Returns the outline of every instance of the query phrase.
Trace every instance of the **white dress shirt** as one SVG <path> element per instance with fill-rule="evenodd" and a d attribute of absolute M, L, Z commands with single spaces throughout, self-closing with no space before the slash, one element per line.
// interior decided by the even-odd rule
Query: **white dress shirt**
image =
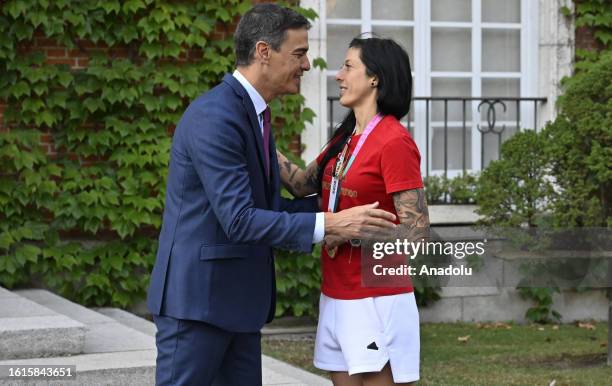
<path fill-rule="evenodd" d="M 233 73 L 233 75 L 241 84 L 246 90 L 255 108 L 255 111 L 258 117 L 259 125 L 263 137 L 263 113 L 267 107 L 267 105 L 264 99 L 243 75 L 236 69 Z M 323 212 L 318 212 L 316 215 L 316 219 L 313 237 L 313 243 L 318 243 L 322 241 L 324 237 L 324 216 Z"/>

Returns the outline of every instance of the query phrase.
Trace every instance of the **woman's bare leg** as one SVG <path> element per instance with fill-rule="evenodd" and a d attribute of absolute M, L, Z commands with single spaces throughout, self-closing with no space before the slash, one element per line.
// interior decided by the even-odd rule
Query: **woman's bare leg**
<path fill-rule="evenodd" d="M 331 378 L 334 386 L 363 386 L 362 377 L 361 379 L 361 374 L 357 374 L 349 376 L 348 372 L 330 372 Z"/>
<path fill-rule="evenodd" d="M 363 381 L 363 386 L 389 386 L 393 385 L 410 386 L 415 383 L 394 383 L 391 370 L 389 363 L 387 363 L 380 372 L 376 372 L 366 373 L 360 374 Z"/>

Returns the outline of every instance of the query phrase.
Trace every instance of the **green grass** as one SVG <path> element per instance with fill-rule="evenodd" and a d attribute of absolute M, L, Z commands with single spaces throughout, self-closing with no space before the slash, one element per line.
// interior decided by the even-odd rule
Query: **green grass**
<path fill-rule="evenodd" d="M 555 379 L 555 386 L 570 385 L 594 385 L 599 386 L 612 385 L 612 367 L 606 367 L 607 337 L 607 328 L 605 323 L 594 323 L 595 329 L 580 328 L 575 325 L 561 325 L 555 328 L 551 325 L 459 324 L 426 324 L 421 326 L 421 380 L 418 385 L 476 386 L 507 385 L 548 385 Z M 315 372 L 312 362 L 314 340 L 263 340 L 263 353 Z M 469 336 L 464 343 L 457 338 Z"/>

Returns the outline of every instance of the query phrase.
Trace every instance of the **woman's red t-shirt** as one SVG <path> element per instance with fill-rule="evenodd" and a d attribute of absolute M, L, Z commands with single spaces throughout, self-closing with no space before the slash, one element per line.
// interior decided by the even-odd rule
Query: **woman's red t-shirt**
<path fill-rule="evenodd" d="M 400 191 L 423 188 L 420 170 L 420 154 L 407 129 L 401 125 L 395 117 L 388 115 L 382 119 L 369 135 L 342 182 L 338 211 L 356 206 L 379 202 L 379 208 L 397 215 L 392 194 Z M 348 242 L 339 247 L 333 259 L 329 255 L 325 248 L 322 248 L 322 274 L 323 278 L 321 292 L 327 296 L 338 299 L 356 299 L 412 292 L 413 288 L 409 277 L 405 277 L 405 285 L 393 287 L 362 287 L 361 266 L 361 247 L 352 247 Z M 327 210 L 330 193 L 332 169 L 337 157 L 333 157 L 327 164 L 324 170 L 322 185 L 322 200 L 323 210 Z M 353 152 L 361 135 L 356 135 L 352 138 L 349 148 L 349 155 Z M 317 162 L 321 164 L 323 153 L 317 157 Z"/>

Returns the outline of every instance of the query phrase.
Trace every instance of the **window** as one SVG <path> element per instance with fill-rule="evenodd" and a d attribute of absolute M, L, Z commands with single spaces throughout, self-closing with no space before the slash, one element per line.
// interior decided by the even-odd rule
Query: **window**
<path fill-rule="evenodd" d="M 327 97 L 338 97 L 335 75 L 342 61 L 351 38 L 361 33 L 372 32 L 395 40 L 404 47 L 410 56 L 413 73 L 413 95 L 417 97 L 440 96 L 473 97 L 534 97 L 537 87 L 537 2 L 523 0 L 326 0 L 327 51 Z M 476 171 L 498 156 L 500 143 L 518 130 L 519 122 L 521 128 L 534 128 L 534 103 L 507 102 L 490 107 L 486 104 L 478 108 L 480 101 L 432 101 L 428 107 L 425 101 L 416 100 L 404 122 L 410 129 L 422 153 L 423 174 L 438 173 L 446 169 L 450 175 L 460 172 L 464 167 Z M 336 101 L 329 107 L 333 110 L 332 124 L 337 124 L 347 112 Z M 496 131 L 504 127 L 501 133 L 488 132 L 487 116 L 493 108 L 496 114 Z"/>

